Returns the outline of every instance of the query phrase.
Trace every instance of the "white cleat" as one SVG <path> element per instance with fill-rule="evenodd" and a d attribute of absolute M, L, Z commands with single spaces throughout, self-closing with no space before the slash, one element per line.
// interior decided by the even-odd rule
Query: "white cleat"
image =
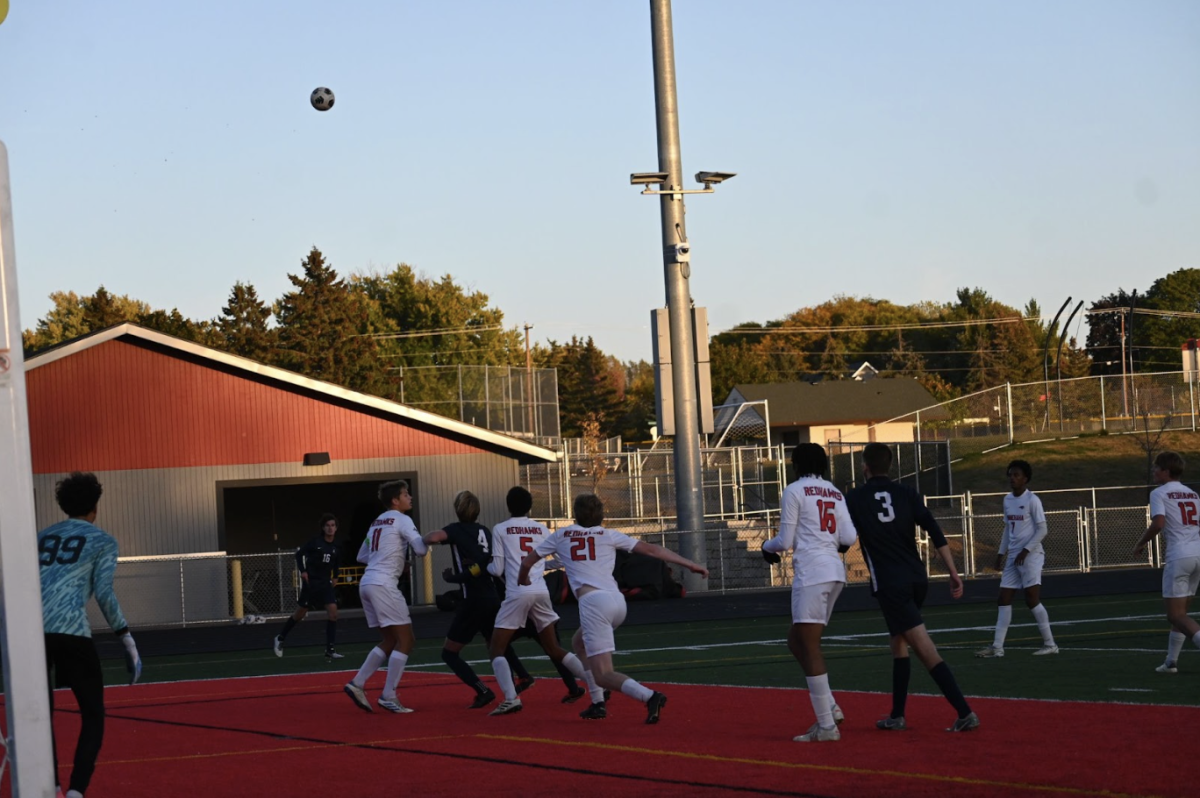
<path fill-rule="evenodd" d="M 1057 654 L 1059 653 L 1059 647 L 1055 644 L 1050 644 L 1044 646 L 1033 653 L 1034 656 L 1043 656 Z"/>
<path fill-rule="evenodd" d="M 279 657 L 283 657 L 283 640 L 279 636 L 275 636 L 273 643 L 273 649 L 275 656 Z"/>
<path fill-rule="evenodd" d="M 1159 673 L 1174 674 L 1178 672 L 1177 666 L 1175 662 L 1168 661 L 1155 668 L 1155 671 Z"/>
<path fill-rule="evenodd" d="M 840 730 L 835 726 L 829 729 L 821 728 L 819 723 L 815 723 L 806 733 L 792 738 L 796 742 L 822 742 L 839 741 L 841 738 Z"/>
<path fill-rule="evenodd" d="M 839 726 L 844 722 L 845 718 L 844 714 L 840 707 L 835 703 L 832 707 L 832 713 L 833 719 L 836 725 Z"/>
<path fill-rule="evenodd" d="M 509 700 L 502 701 L 489 715 L 495 716 L 511 714 L 522 711 L 523 706 L 520 697 Z"/>
<path fill-rule="evenodd" d="M 403 705 L 396 699 L 387 699 L 380 697 L 377 702 L 379 707 L 393 713 L 401 714 L 412 713 L 414 710 Z"/>
<path fill-rule="evenodd" d="M 1004 657 L 1005 653 L 1003 648 L 999 648 L 995 646 L 988 646 L 975 652 L 975 656 L 979 658 L 1000 658 Z"/>
<path fill-rule="evenodd" d="M 350 682 L 343 686 L 344 692 L 351 698 L 355 705 L 367 712 L 374 712 L 366 697 L 365 692 L 362 687 Z"/>

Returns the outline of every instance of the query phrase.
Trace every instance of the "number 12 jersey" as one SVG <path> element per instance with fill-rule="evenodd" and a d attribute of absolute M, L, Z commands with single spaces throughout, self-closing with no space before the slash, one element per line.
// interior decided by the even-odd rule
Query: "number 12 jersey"
<path fill-rule="evenodd" d="M 1150 513 L 1152 518 L 1161 515 L 1165 517 L 1165 526 L 1163 532 L 1165 547 L 1164 561 L 1200 556 L 1200 519 L 1197 514 L 1200 509 L 1200 497 L 1196 492 L 1175 480 L 1160 486 L 1150 494 Z"/>

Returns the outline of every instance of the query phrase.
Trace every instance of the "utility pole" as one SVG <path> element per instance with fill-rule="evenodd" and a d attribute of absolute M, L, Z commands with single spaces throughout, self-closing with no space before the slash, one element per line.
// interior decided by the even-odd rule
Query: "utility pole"
<path fill-rule="evenodd" d="M 1123 310 L 1120 314 L 1121 330 L 1120 329 L 1121 350 L 1122 374 L 1122 388 L 1123 414 L 1127 419 L 1129 416 L 1127 388 L 1126 365 L 1127 367 L 1126 348 L 1125 317 L 1125 313 Z"/>
<path fill-rule="evenodd" d="M 525 352 L 526 384 L 525 399 L 527 407 L 528 427 L 527 425 L 528 434 L 532 437 L 536 436 L 533 397 L 532 363 L 530 343 L 530 331 L 533 326 L 527 323 L 523 327 L 525 334 Z"/>
<path fill-rule="evenodd" d="M 702 565 L 706 560 L 701 460 L 699 446 L 700 422 L 698 405 L 690 287 L 690 259 L 679 255 L 690 251 L 685 226 L 684 195 L 676 192 L 684 190 L 679 128 L 671 5 L 670 0 L 650 0 L 659 172 L 666 175 L 660 200 L 662 252 L 671 343 L 672 379 L 675 428 L 674 445 L 675 485 L 680 554 Z M 706 589 L 706 580 L 689 572 L 684 575 L 688 590 Z"/>

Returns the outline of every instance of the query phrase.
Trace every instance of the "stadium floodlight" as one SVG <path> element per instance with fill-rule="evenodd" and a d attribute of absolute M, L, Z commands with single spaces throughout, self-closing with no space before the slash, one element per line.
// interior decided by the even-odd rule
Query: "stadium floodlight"
<path fill-rule="evenodd" d="M 707 188 L 711 188 L 711 186 L 723 182 L 736 176 L 736 173 L 732 173 L 715 171 L 703 171 L 696 173 L 695 178 L 697 182 L 701 183 Z"/>
<path fill-rule="evenodd" d="M 666 182 L 669 176 L 667 172 L 655 172 L 651 173 L 634 173 L 630 175 L 630 183 L 633 185 L 641 185 L 660 184 Z"/>

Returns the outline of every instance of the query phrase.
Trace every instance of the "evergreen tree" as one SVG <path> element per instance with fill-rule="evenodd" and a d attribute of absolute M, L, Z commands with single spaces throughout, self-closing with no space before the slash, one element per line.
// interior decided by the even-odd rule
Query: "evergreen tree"
<path fill-rule="evenodd" d="M 49 312 L 37 322 L 33 330 L 24 330 L 23 335 L 23 346 L 27 355 L 84 335 L 112 324 L 137 320 L 139 316 L 151 312 L 147 304 L 124 295 L 113 296 L 102 285 L 93 296 L 80 296 L 73 292 L 54 292 L 49 296 L 54 305 Z"/>
<path fill-rule="evenodd" d="M 222 307 L 222 314 L 214 323 L 220 347 L 232 353 L 263 363 L 272 363 L 278 344 L 278 335 L 268 324 L 272 310 L 260 300 L 253 285 L 237 282 L 232 289 L 226 306 Z"/>
<path fill-rule="evenodd" d="M 576 437 L 583 435 L 585 422 L 593 421 L 599 425 L 599 434 L 606 438 L 620 433 L 622 419 L 620 396 L 616 371 L 620 367 L 596 347 L 591 336 L 584 341 L 574 337 L 563 347 L 552 341 L 549 360 L 558 368 L 561 425 L 563 436 Z"/>

